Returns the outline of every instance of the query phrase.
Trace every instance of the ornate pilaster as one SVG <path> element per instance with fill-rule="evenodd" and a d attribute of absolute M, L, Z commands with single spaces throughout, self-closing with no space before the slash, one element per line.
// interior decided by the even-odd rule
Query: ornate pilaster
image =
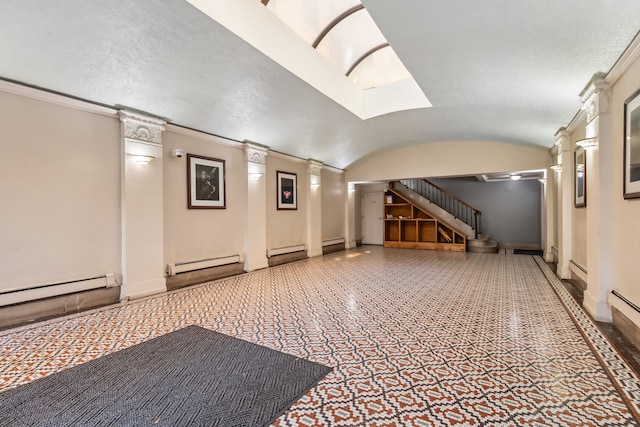
<path fill-rule="evenodd" d="M 309 173 L 311 176 L 315 176 L 319 177 L 321 176 L 321 172 L 323 165 L 322 163 L 314 160 L 309 159 Z"/>
<path fill-rule="evenodd" d="M 137 298 L 166 291 L 164 272 L 163 172 L 161 135 L 166 123 L 155 118 L 120 110 L 122 144 L 121 169 L 122 260 L 123 284 L 121 292 L 121 299 Z"/>
<path fill-rule="evenodd" d="M 591 83 L 580 98 L 587 115 L 586 138 L 596 142 L 591 147 L 585 148 L 586 164 L 586 186 L 587 198 L 586 241 L 587 263 L 587 288 L 584 294 L 583 306 L 596 320 L 610 322 L 612 317 L 611 309 L 608 303 L 608 297 L 612 288 L 613 275 L 612 240 L 613 229 L 612 204 L 613 198 L 612 189 L 614 188 L 611 170 L 614 170 L 615 155 L 612 142 L 612 121 L 610 111 L 611 88 L 605 80 L 596 80 Z"/>
<path fill-rule="evenodd" d="M 164 129 L 165 122 L 156 118 L 148 117 L 142 115 L 121 110 L 119 113 L 121 122 L 121 132 L 123 140 L 125 154 L 133 156 L 146 156 L 152 160 L 158 158 L 162 158 L 162 143 L 161 136 Z"/>
<path fill-rule="evenodd" d="M 600 80 L 592 83 L 583 94 L 580 99 L 581 103 L 583 104 L 583 108 L 587 114 L 587 123 L 591 122 L 602 114 L 609 113 L 611 92 L 609 84 L 605 80 Z M 588 138 L 593 136 L 587 135 Z"/>
<path fill-rule="evenodd" d="M 253 163 L 259 165 L 266 165 L 266 157 L 268 153 L 268 148 L 264 146 L 249 142 L 245 142 L 245 147 L 246 161 L 249 163 Z"/>
<path fill-rule="evenodd" d="M 322 163 L 312 159 L 308 159 L 308 173 L 309 191 L 307 199 L 307 249 L 309 257 L 322 255 L 322 199 L 321 176 L 323 165 Z"/>
<path fill-rule="evenodd" d="M 141 142 L 148 143 L 161 144 L 161 134 L 164 129 L 165 122 L 155 118 L 148 117 L 122 110 L 119 113 L 122 124 L 122 131 L 125 138 Z"/>
<path fill-rule="evenodd" d="M 247 183 L 245 194 L 245 204 L 246 208 L 244 225 L 245 233 L 245 263 L 244 268 L 247 272 L 268 267 L 268 261 L 266 255 L 267 247 L 267 226 L 266 195 L 267 191 L 266 180 L 266 158 L 268 154 L 268 148 L 259 144 L 246 141 L 244 146 Z"/>
<path fill-rule="evenodd" d="M 555 134 L 558 151 L 557 157 L 559 162 L 556 164 L 562 168 L 555 168 L 555 177 L 559 183 L 557 204 L 558 208 L 559 221 L 558 234 L 558 254 L 557 275 L 562 279 L 569 279 L 571 275 L 569 266 L 572 254 L 572 220 L 573 198 L 572 176 L 571 172 L 572 168 L 572 155 L 570 135 L 566 130 L 561 129 Z"/>

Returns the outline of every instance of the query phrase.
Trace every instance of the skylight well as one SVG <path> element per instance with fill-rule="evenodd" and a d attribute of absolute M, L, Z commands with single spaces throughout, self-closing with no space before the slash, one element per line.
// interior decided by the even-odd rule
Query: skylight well
<path fill-rule="evenodd" d="M 359 0 L 260 0 L 264 5 L 284 23 L 328 61 L 349 78 L 362 90 L 369 89 L 412 78 L 367 11 Z"/>
<path fill-rule="evenodd" d="M 310 85 L 363 120 L 399 111 L 431 107 L 429 101 L 380 31 L 360 0 L 185 0 L 199 10 L 243 39 L 255 48 Z"/>

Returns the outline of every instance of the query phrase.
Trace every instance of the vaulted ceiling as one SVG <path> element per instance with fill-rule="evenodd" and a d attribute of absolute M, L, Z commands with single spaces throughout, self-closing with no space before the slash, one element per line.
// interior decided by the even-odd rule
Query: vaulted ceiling
<path fill-rule="evenodd" d="M 313 158 L 335 167 L 344 168 L 367 154 L 396 147 L 440 141 L 467 140 L 493 141 L 551 147 L 556 129 L 567 124 L 580 108 L 578 95 L 594 73 L 609 70 L 640 28 L 640 2 L 636 0 L 541 0 L 531 1 L 493 0 L 485 3 L 474 0 L 445 1 L 429 0 L 363 0 L 363 4 L 432 106 L 362 118 L 262 51 L 186 1 L 4 0 L 0 17 L 0 77 L 112 106 L 132 108 L 166 118 L 172 123 L 240 141 L 249 140 L 298 157 Z M 260 0 L 209 0 L 218 8 L 237 2 L 248 8 L 265 8 Z M 250 24 L 259 34 L 263 24 L 251 18 Z M 261 37 L 268 39 L 273 35 L 266 31 Z"/>

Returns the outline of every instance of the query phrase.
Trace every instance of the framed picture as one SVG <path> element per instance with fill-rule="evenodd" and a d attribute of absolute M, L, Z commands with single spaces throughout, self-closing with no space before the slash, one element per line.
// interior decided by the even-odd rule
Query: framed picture
<path fill-rule="evenodd" d="M 584 147 L 578 147 L 574 152 L 574 206 L 577 208 L 586 206 L 586 157 Z"/>
<path fill-rule="evenodd" d="M 277 210 L 297 210 L 297 175 L 294 173 L 290 173 L 279 171 L 277 171 Z"/>
<path fill-rule="evenodd" d="M 639 90 L 625 101 L 624 108 L 624 199 L 640 198 L 640 90 Z"/>
<path fill-rule="evenodd" d="M 225 174 L 225 160 L 223 160 L 187 154 L 188 186 L 188 209 L 226 209 Z"/>

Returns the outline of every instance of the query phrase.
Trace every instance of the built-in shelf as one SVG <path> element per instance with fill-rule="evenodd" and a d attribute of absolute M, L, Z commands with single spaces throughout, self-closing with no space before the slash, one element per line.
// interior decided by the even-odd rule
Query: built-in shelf
<path fill-rule="evenodd" d="M 411 203 L 402 196 L 390 189 L 385 194 L 384 212 L 385 216 L 384 233 L 384 247 L 413 248 L 455 251 L 466 251 L 466 236 Z"/>

